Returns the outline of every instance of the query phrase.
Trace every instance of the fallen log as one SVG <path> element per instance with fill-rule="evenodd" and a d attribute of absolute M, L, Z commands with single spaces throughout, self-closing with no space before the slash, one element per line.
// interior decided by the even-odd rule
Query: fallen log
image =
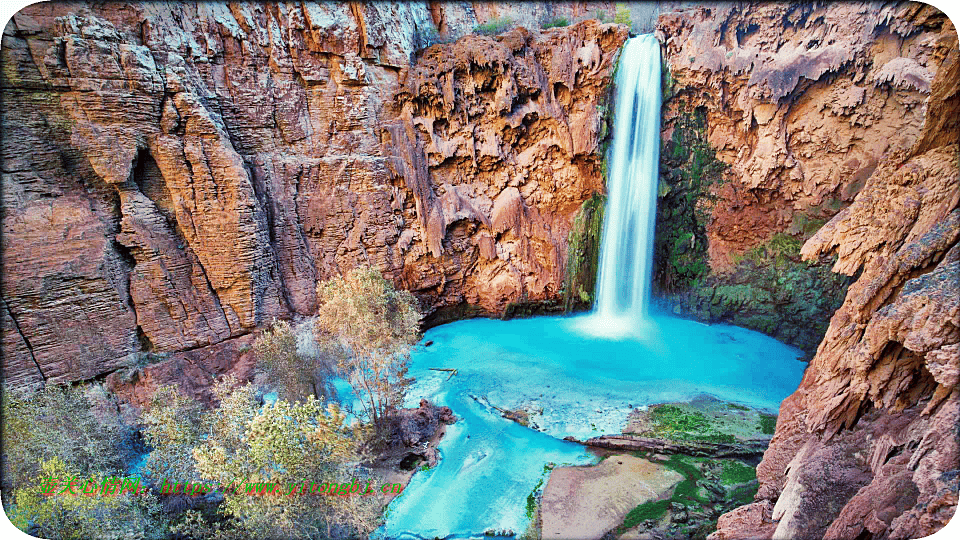
<path fill-rule="evenodd" d="M 732 443 L 722 443 L 702 441 L 687 441 L 671 440 L 620 434 L 622 435 L 607 435 L 591 438 L 585 441 L 580 441 L 572 437 L 566 437 L 565 440 L 600 448 L 630 451 L 649 451 L 664 454 L 682 454 L 703 457 L 749 457 L 762 455 L 769 444 L 769 439 L 759 439 L 745 440 Z"/>

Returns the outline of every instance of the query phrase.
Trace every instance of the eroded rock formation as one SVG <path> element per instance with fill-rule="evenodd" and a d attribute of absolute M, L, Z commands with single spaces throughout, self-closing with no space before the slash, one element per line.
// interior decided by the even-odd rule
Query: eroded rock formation
<path fill-rule="evenodd" d="M 851 281 L 830 272 L 831 256 L 803 262 L 798 248 L 825 223 L 851 202 L 883 159 L 912 147 L 921 135 L 932 81 L 942 60 L 937 45 L 941 22 L 920 4 L 836 3 L 819 6 L 780 3 L 718 4 L 661 15 L 657 31 L 665 43 L 666 76 L 660 207 L 662 230 L 658 230 L 658 286 L 673 299 L 682 313 L 710 321 L 725 321 L 760 330 L 802 348 L 812 356 Z"/>
<path fill-rule="evenodd" d="M 939 11 L 923 4 L 903 3 L 885 5 L 844 3 L 821 6 L 775 4 L 718 6 L 660 16 L 674 87 L 674 118 L 697 112 L 705 117 L 705 134 L 721 166 L 721 182 L 710 186 L 704 230 L 713 275 L 736 274 L 736 256 L 770 241 L 776 233 L 805 241 L 799 254 L 807 261 L 832 264 L 832 271 L 854 278 L 798 390 L 782 404 L 775 435 L 757 471 L 760 484 L 757 502 L 721 517 L 715 538 L 920 538 L 941 528 L 957 507 L 960 346 L 960 207 L 960 147 L 960 54 L 955 26 Z M 804 232 L 804 222 L 827 223 Z"/>
<path fill-rule="evenodd" d="M 413 290 L 428 313 L 454 305 L 498 315 L 512 302 L 559 299 L 564 282 L 567 234 L 580 204 L 603 186 L 597 150 L 604 132 L 604 106 L 616 56 L 628 33 L 624 26 L 591 22 L 538 32 L 540 18 L 568 13 L 571 21 L 595 7 L 573 2 L 565 6 L 496 8 L 466 4 L 133 3 L 37 4 L 17 13 L 3 33 L 3 282 L 4 378 L 12 386 L 87 379 L 156 355 L 204 349 L 247 334 L 272 318 L 309 315 L 316 310 L 315 283 L 359 264 L 375 265 L 398 286 Z M 538 23 L 497 37 L 473 36 L 423 49 L 432 42 L 453 40 L 489 18 L 512 14 Z M 209 373 L 222 371 L 211 348 Z"/>

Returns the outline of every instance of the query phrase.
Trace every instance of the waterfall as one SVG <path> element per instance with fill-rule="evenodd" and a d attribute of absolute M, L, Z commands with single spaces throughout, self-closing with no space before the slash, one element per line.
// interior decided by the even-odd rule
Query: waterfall
<path fill-rule="evenodd" d="M 660 140 L 661 76 L 659 43 L 651 33 L 627 40 L 622 50 L 616 81 L 615 115 L 612 153 L 609 157 L 608 172 L 608 194 L 604 218 L 594 313 L 587 324 L 598 333 L 614 335 L 633 333 L 647 317 L 652 275 L 652 257 L 655 220 Z"/>

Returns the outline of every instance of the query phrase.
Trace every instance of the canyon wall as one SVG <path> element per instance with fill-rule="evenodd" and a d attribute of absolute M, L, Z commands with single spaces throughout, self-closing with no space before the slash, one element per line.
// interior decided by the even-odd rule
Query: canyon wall
<path fill-rule="evenodd" d="M 757 471 L 760 488 L 755 503 L 722 516 L 714 540 L 741 538 L 918 538 L 940 529 L 956 510 L 960 454 L 960 359 L 960 185 L 958 163 L 960 132 L 960 54 L 955 26 L 935 8 L 915 3 L 764 4 L 721 4 L 661 15 L 658 26 L 668 67 L 661 180 L 661 211 L 675 220 L 658 233 L 658 285 L 681 312 L 712 320 L 726 320 L 760 329 L 816 352 L 797 391 L 782 403 L 775 436 Z"/>
<path fill-rule="evenodd" d="M 772 4 L 723 4 L 665 14 L 659 20 L 658 35 L 665 43 L 665 96 L 659 230 L 657 234 L 656 287 L 678 313 L 712 322 L 725 321 L 762 331 L 813 354 L 826 331 L 828 318 L 839 307 L 851 280 L 830 271 L 832 256 L 802 262 L 800 246 L 831 218 L 851 203 L 884 156 L 909 149 L 920 136 L 932 79 L 941 60 L 933 56 L 938 28 L 933 23 L 909 22 L 915 4 L 873 4 L 802 6 Z"/>
<path fill-rule="evenodd" d="M 607 132 L 605 106 L 617 54 L 628 33 L 625 26 L 590 21 L 540 32 L 540 24 L 562 15 L 574 21 L 607 4 L 517 5 L 454 3 L 129 3 L 40 3 L 24 9 L 4 28 L 2 57 L 3 200 L 2 275 L 4 379 L 11 386 L 90 379 L 112 371 L 164 361 L 152 376 L 170 379 L 192 372 L 197 385 L 233 367 L 221 360 L 226 351 L 248 350 L 251 331 L 275 317 L 298 318 L 316 311 L 315 283 L 359 265 L 374 265 L 398 286 L 414 291 L 426 312 L 502 314 L 513 303 L 562 299 L 568 232 L 583 202 L 602 188 L 600 142 Z M 509 17 L 530 25 L 495 37 L 468 35 L 477 24 Z"/>

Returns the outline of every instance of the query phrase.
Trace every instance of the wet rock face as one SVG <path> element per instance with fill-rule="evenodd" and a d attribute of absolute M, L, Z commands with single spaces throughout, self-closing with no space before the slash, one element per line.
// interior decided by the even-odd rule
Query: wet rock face
<path fill-rule="evenodd" d="M 193 4 L 137 3 L 34 5 L 17 14 L 3 33 L 3 343 L 6 383 L 17 385 L 85 379 L 134 363 L 139 354 L 199 351 L 248 333 L 274 317 L 308 315 L 316 311 L 315 283 L 361 264 L 375 265 L 398 286 L 413 290 L 427 312 L 467 304 L 477 313 L 500 314 L 512 301 L 559 300 L 564 277 L 567 233 L 580 204 L 603 186 L 596 152 L 603 131 L 602 106 L 626 27 L 587 23 L 541 32 L 518 29 L 498 37 L 473 36 L 423 49 L 433 41 L 455 39 L 496 14 L 476 12 L 464 4 L 261 4 L 220 2 Z M 570 15 L 586 15 L 586 5 L 570 4 Z M 532 21 L 553 14 L 528 13 Z M 439 34 L 428 30 L 446 20 Z"/>
<path fill-rule="evenodd" d="M 960 273 L 960 172 L 958 168 L 960 129 L 960 55 L 955 26 L 937 10 L 919 3 L 888 6 L 844 3 L 819 7 L 766 4 L 741 8 L 731 5 L 664 15 L 659 19 L 675 84 L 669 107 L 706 115 L 706 137 L 727 167 L 723 181 L 710 186 L 707 217 L 702 221 L 713 282 L 723 286 L 724 276 L 740 276 L 744 268 L 740 259 L 761 245 L 768 252 L 777 246 L 791 258 L 827 265 L 850 282 L 797 392 L 783 402 L 773 440 L 756 472 L 760 485 L 757 502 L 721 517 L 714 538 L 918 538 L 940 529 L 956 510 L 958 465 L 960 303 L 957 277 Z"/>
<path fill-rule="evenodd" d="M 937 45 L 942 16 L 920 4 L 839 3 L 821 6 L 767 3 L 739 5 L 723 4 L 662 14 L 657 25 L 669 74 L 666 78 L 661 173 L 660 224 L 684 224 L 677 230 L 658 231 L 657 285 L 681 314 L 709 321 L 726 321 L 765 332 L 805 350 L 812 356 L 831 316 L 845 296 L 849 280 L 831 278 L 826 270 L 833 262 L 830 255 L 814 261 L 819 267 L 802 262 L 798 248 L 853 199 L 882 161 L 915 145 L 923 130 L 932 81 L 944 58 Z"/>

